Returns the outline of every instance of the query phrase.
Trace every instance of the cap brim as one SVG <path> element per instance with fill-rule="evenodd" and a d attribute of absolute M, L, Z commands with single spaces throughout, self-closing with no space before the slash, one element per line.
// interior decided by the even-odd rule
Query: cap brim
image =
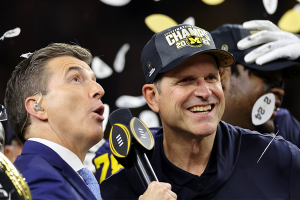
<path fill-rule="evenodd" d="M 227 67 L 233 65 L 235 62 L 235 60 L 232 54 L 226 51 L 218 49 L 208 49 L 210 50 L 205 50 L 191 53 L 180 57 L 174 60 L 165 66 L 159 73 L 163 73 L 171 70 L 175 68 L 190 58 L 198 54 L 210 54 L 215 57 L 218 61 L 218 67 Z"/>
<path fill-rule="evenodd" d="M 284 73 L 288 76 L 284 77 L 284 78 L 296 80 L 300 81 L 300 62 L 298 61 L 293 61 L 285 59 L 279 59 L 262 65 L 258 65 L 255 63 L 250 63 L 250 64 L 243 61 L 239 61 L 240 64 L 252 69 L 254 69 L 262 71 L 274 71 L 278 70 L 283 69 L 287 70 L 287 73 Z"/>
<path fill-rule="evenodd" d="M 292 61 L 285 59 L 279 59 L 262 65 L 258 65 L 255 63 L 247 63 L 243 61 L 240 61 L 239 63 L 245 66 L 250 68 L 259 70 L 264 71 L 274 71 L 282 69 L 295 65 L 299 65 L 300 63 L 296 61 Z"/>

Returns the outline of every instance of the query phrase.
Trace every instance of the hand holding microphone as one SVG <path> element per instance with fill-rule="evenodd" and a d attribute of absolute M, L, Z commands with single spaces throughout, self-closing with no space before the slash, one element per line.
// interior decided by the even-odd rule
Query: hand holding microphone
<path fill-rule="evenodd" d="M 168 183 L 157 182 L 153 181 L 148 187 L 148 188 L 144 194 L 139 197 L 139 200 L 153 200 L 151 199 L 160 200 L 164 200 L 168 199 L 172 200 L 173 199 L 177 199 L 177 195 L 173 192 L 171 190 L 171 185 Z"/>

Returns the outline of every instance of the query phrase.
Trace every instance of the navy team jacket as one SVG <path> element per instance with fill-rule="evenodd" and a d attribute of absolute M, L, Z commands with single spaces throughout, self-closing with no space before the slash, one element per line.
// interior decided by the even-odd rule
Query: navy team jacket
<path fill-rule="evenodd" d="M 217 132 L 212 154 L 209 162 L 204 172 L 200 177 L 189 173 L 175 166 L 167 160 L 164 154 L 162 145 L 163 137 L 163 129 L 158 130 L 155 137 L 155 150 L 151 163 L 156 174 L 160 182 L 169 182 L 172 186 L 172 191 L 176 193 L 179 199 L 300 199 L 300 150 L 293 144 L 285 140 L 280 136 L 275 138 L 258 163 L 257 162 L 259 158 L 273 137 L 233 126 L 221 121 L 217 128 Z M 103 199 L 136 199 L 146 191 L 134 168 L 128 169 L 122 169 L 105 180 L 100 186 Z"/>

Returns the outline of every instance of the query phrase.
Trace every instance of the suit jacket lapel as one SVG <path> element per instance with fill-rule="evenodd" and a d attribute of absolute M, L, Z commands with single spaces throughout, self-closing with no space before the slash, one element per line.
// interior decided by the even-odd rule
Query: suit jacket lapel
<path fill-rule="evenodd" d="M 94 199 L 96 200 L 96 198 L 89 188 L 78 174 L 72 169 L 73 170 L 68 169 L 71 168 L 66 162 L 63 167 L 62 172 L 65 177 L 73 186 L 85 199 L 89 199 L 93 200 Z"/>
<path fill-rule="evenodd" d="M 30 153 L 39 155 L 45 158 L 52 166 L 61 170 L 62 174 L 65 178 L 78 192 L 84 199 L 95 200 L 96 200 L 96 198 L 89 188 L 78 174 L 70 167 L 57 153 L 47 146 L 38 142 L 32 141 L 26 141 L 23 149 L 22 154 Z"/>

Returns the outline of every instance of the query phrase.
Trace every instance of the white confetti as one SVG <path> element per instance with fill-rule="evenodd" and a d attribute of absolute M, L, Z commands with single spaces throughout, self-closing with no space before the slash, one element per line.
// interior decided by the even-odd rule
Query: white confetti
<path fill-rule="evenodd" d="M 12 30 L 10 30 L 4 33 L 2 37 L 1 36 L 0 40 L 4 40 L 4 38 L 8 38 L 15 37 L 19 35 L 21 31 L 21 29 L 17 27 L 18 28 L 16 28 Z"/>
<path fill-rule="evenodd" d="M 276 134 L 275 133 L 272 139 L 264 150 L 257 162 L 258 163 L 268 148 L 273 141 L 277 135 L 279 131 L 279 129 Z"/>
<path fill-rule="evenodd" d="M 92 63 L 92 70 L 93 70 L 95 74 L 98 79 L 103 79 L 108 77 L 112 75 L 113 71 L 107 64 L 98 57 L 94 57 Z"/>
<path fill-rule="evenodd" d="M 102 2 L 108 5 L 113 6 L 120 7 L 118 6 L 123 6 L 129 3 L 131 0 L 99 0 Z"/>
<path fill-rule="evenodd" d="M 130 47 L 131 46 L 127 43 L 125 43 L 120 49 L 117 54 L 113 64 L 115 71 L 119 73 L 123 71 L 125 64 L 125 56 Z"/>
<path fill-rule="evenodd" d="M 190 17 L 186 19 L 183 23 L 184 24 L 196 25 L 195 24 L 195 19 L 192 17 Z"/>
<path fill-rule="evenodd" d="M 252 122 L 255 126 L 263 124 L 270 119 L 272 115 L 275 108 L 275 96 L 273 93 L 269 93 L 260 97 L 255 103 L 252 110 Z"/>
<path fill-rule="evenodd" d="M 121 96 L 116 100 L 116 106 L 120 108 L 136 108 L 144 106 L 146 104 L 146 100 L 144 99 L 143 95 L 136 97 L 125 95 Z"/>
<path fill-rule="evenodd" d="M 139 118 L 148 128 L 152 127 L 156 127 L 160 126 L 159 124 L 159 120 L 157 114 L 152 111 L 148 110 L 145 110 L 140 113 Z"/>
<path fill-rule="evenodd" d="M 300 4 L 296 4 L 293 8 L 293 10 L 300 11 Z M 300 0 L 299 1 L 300 3 Z"/>
<path fill-rule="evenodd" d="M 263 0 L 263 4 L 268 14 L 272 15 L 273 14 L 274 14 L 277 8 L 278 2 L 278 0 Z"/>
<path fill-rule="evenodd" d="M 108 104 L 104 104 L 104 109 L 105 107 L 103 115 L 104 117 L 104 121 L 102 122 L 103 132 L 105 131 L 109 116 L 110 110 L 110 108 Z"/>
<path fill-rule="evenodd" d="M 20 57 L 28 58 L 34 53 L 29 53 L 31 52 L 24 54 L 23 53 Z"/>

